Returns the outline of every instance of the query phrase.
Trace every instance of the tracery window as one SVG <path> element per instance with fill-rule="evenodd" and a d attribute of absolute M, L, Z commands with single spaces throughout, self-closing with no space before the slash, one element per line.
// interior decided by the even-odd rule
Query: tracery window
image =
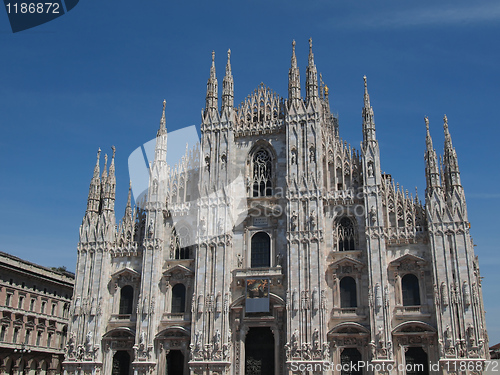
<path fill-rule="evenodd" d="M 346 251 L 355 250 L 355 234 L 354 225 L 351 219 L 344 217 L 339 220 L 337 227 L 337 242 L 338 246 L 337 247 L 338 251 Z"/>
<path fill-rule="evenodd" d="M 401 281 L 402 288 L 403 306 L 415 306 L 420 305 L 420 301 L 419 284 L 418 278 L 413 274 L 406 274 Z"/>
<path fill-rule="evenodd" d="M 357 307 L 357 303 L 356 282 L 352 277 L 346 276 L 341 279 L 340 284 L 340 290 L 341 308 L 352 308 Z"/>
<path fill-rule="evenodd" d="M 252 237 L 251 244 L 251 267 L 270 267 L 270 238 L 268 234 L 264 232 L 258 232 Z"/>
<path fill-rule="evenodd" d="M 264 149 L 260 149 L 254 154 L 253 159 L 253 197 L 264 196 L 268 196 L 272 195 L 272 159 L 270 153 Z"/>
<path fill-rule="evenodd" d="M 119 314 L 132 314 L 133 302 L 133 297 L 134 291 L 132 286 L 128 285 L 127 285 L 122 288 L 121 287 L 120 295 L 120 299 Z"/>

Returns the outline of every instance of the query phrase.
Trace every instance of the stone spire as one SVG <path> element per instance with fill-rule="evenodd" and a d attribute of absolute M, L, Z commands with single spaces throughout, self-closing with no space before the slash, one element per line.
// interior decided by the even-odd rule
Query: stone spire
<path fill-rule="evenodd" d="M 234 83 L 231 68 L 230 58 L 231 54 L 230 48 L 227 53 L 228 59 L 227 58 L 226 71 L 225 76 L 223 80 L 222 106 L 222 112 L 226 108 L 232 108 L 234 105 Z"/>
<path fill-rule="evenodd" d="M 368 77 L 364 76 L 364 106 L 362 111 L 363 123 L 363 144 L 365 148 L 370 142 L 376 142 L 376 138 L 374 116 L 373 109 L 370 104 L 370 100 L 367 87 L 367 78 Z"/>
<path fill-rule="evenodd" d="M 425 153 L 426 171 L 427 192 L 430 193 L 435 189 L 440 189 L 441 187 L 440 183 L 439 170 L 438 162 L 436 153 L 433 147 L 432 139 L 430 134 L 429 125 L 429 121 L 427 117 L 425 117 L 426 131 L 426 151 Z"/>
<path fill-rule="evenodd" d="M 164 100 L 163 103 L 163 108 L 161 120 L 159 129 L 157 133 L 157 136 L 159 136 L 167 133 L 166 124 L 166 118 L 165 114 L 166 104 L 166 100 Z"/>
<path fill-rule="evenodd" d="M 308 65 L 306 69 L 306 102 L 308 103 L 318 98 L 318 87 L 317 70 L 314 61 L 314 56 L 312 50 L 312 40 L 310 37 L 309 42 L 309 52 Z"/>
<path fill-rule="evenodd" d="M 128 197 L 125 212 L 125 217 L 132 217 L 131 199 L 131 179 L 129 182 L 129 186 Z"/>
<path fill-rule="evenodd" d="M 160 127 L 157 133 L 157 137 L 155 149 L 155 160 L 162 160 L 166 161 L 167 143 L 166 114 L 165 116 L 166 106 L 166 100 L 164 100 L 163 103 L 162 115 L 160 123 Z"/>
<path fill-rule="evenodd" d="M 133 222 L 133 214 L 131 204 L 131 182 L 130 180 L 129 185 L 128 197 L 123 220 L 122 218 L 122 223 L 124 231 L 125 232 L 128 230 L 130 230 Z"/>
<path fill-rule="evenodd" d="M 216 76 L 215 63 L 215 53 L 216 52 L 212 51 L 212 64 L 210 70 L 210 76 L 207 82 L 206 106 L 205 110 L 205 114 L 218 111 L 218 85 Z"/>
<path fill-rule="evenodd" d="M 112 146 L 112 158 L 108 174 L 106 174 L 107 155 L 105 155 L 105 169 L 104 169 L 101 183 L 103 187 L 102 188 L 102 195 L 103 199 L 102 206 L 102 211 L 114 211 L 115 193 L 116 184 L 115 169 L 115 154 L 116 150 L 114 146 Z"/>
<path fill-rule="evenodd" d="M 100 169 L 99 165 L 101 149 L 99 147 L 97 154 L 97 159 L 96 164 L 94 170 L 93 176 L 90 183 L 88 199 L 87 206 L 87 214 L 94 212 L 95 213 L 99 213 L 100 198 L 101 192 L 100 173 Z"/>
<path fill-rule="evenodd" d="M 293 39 L 292 45 L 292 49 L 291 68 L 289 69 L 288 90 L 288 97 L 289 105 L 300 102 L 301 98 L 300 89 L 300 77 L 295 51 L 295 47 L 296 43 Z"/>
<path fill-rule="evenodd" d="M 457 155 L 455 149 L 452 144 L 451 136 L 449 132 L 448 125 L 448 120 L 446 115 L 444 115 L 444 132 L 445 136 L 444 151 L 444 176 L 446 191 L 451 193 L 456 186 L 461 186 L 460 175 L 458 164 L 458 160 Z"/>

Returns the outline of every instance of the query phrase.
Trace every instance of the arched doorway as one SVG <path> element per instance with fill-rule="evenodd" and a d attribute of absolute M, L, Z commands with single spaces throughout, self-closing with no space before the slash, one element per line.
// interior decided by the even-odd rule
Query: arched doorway
<path fill-rule="evenodd" d="M 113 357 L 112 375 L 129 375 L 130 361 L 130 356 L 128 352 L 127 351 L 119 350 L 121 351 L 117 351 Z"/>
<path fill-rule="evenodd" d="M 427 354 L 422 347 L 410 347 L 405 351 L 406 373 L 408 375 L 429 375 L 428 362 L 428 358 Z"/>
<path fill-rule="evenodd" d="M 183 375 L 184 369 L 184 356 L 180 350 L 170 350 L 166 358 L 167 365 L 166 368 L 166 375 Z"/>
<path fill-rule="evenodd" d="M 362 373 L 361 368 L 360 370 L 359 364 L 361 361 L 361 353 L 355 348 L 345 348 L 341 354 L 341 362 L 342 368 L 341 375 L 361 375 Z"/>
<path fill-rule="evenodd" d="M 274 363 L 275 351 L 274 336 L 269 327 L 251 327 L 246 335 L 245 346 L 245 375 L 274 375 L 275 361 Z"/>

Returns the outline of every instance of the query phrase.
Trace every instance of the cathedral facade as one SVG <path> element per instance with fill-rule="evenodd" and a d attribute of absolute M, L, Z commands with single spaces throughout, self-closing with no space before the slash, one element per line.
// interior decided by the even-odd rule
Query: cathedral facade
<path fill-rule="evenodd" d="M 236 108 L 234 104 L 234 87 L 229 50 L 220 104 L 213 54 L 199 144 L 191 145 L 176 166 L 168 166 L 165 103 L 148 172 L 148 190 L 131 206 L 131 188 L 123 219 L 117 224 L 115 217 L 115 149 L 108 169 L 107 158 L 101 175 L 99 153 L 90 186 L 87 208 L 80 230 L 75 286 L 64 366 L 66 374 L 165 374 L 242 375 L 308 373 L 342 374 L 381 373 L 479 373 L 488 348 L 478 262 L 470 235 L 466 203 L 457 160 L 445 115 L 444 122 L 444 157 L 437 159 L 426 118 L 425 176 L 426 180 L 425 204 L 394 182 L 391 175 L 382 173 L 375 123 L 365 76 L 362 115 L 363 142 L 357 151 L 339 137 L 338 119 L 330 111 L 327 87 L 318 76 L 310 41 L 303 96 L 294 43 L 288 78 L 288 98 L 283 98 L 262 84 Z"/>

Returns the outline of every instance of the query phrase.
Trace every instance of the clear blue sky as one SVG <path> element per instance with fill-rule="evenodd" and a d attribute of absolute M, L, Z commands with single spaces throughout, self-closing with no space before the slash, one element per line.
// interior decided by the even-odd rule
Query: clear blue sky
<path fill-rule="evenodd" d="M 216 1 L 101 1 L 83 0 L 71 12 L 47 24 L 12 35 L 5 10 L 0 10 L 0 139 L 1 181 L 0 250 L 46 266 L 63 266 L 75 270 L 79 226 L 85 210 L 88 189 L 98 146 L 110 154 L 112 144 L 117 147 L 117 218 L 123 215 L 128 185 L 127 158 L 134 149 L 154 137 L 159 123 L 163 99 L 167 99 L 167 128 L 172 130 L 200 123 L 200 111 L 203 106 L 212 50 L 216 52 L 217 72 L 221 91 L 227 49 L 231 47 L 236 103 L 241 102 L 261 81 L 285 97 L 292 39 L 297 40 L 297 55 L 303 83 L 308 50 L 307 38 L 312 37 L 316 64 L 330 90 L 331 108 L 339 114 L 341 136 L 357 148 L 361 140 L 361 110 L 363 98 L 363 75 L 367 75 L 380 145 L 383 169 L 411 192 L 418 186 L 420 198 L 424 198 L 425 115 L 429 116 L 435 148 L 441 154 L 443 145 L 442 116 L 447 114 L 454 145 L 457 150 L 476 250 L 484 277 L 483 290 L 491 345 L 500 342 L 500 301 L 498 294 L 500 260 L 495 234 L 498 230 L 500 207 L 500 181 L 496 159 L 500 134 L 498 120 L 500 76 L 500 5 L 498 1 L 373 1 L 290 0 Z"/>

